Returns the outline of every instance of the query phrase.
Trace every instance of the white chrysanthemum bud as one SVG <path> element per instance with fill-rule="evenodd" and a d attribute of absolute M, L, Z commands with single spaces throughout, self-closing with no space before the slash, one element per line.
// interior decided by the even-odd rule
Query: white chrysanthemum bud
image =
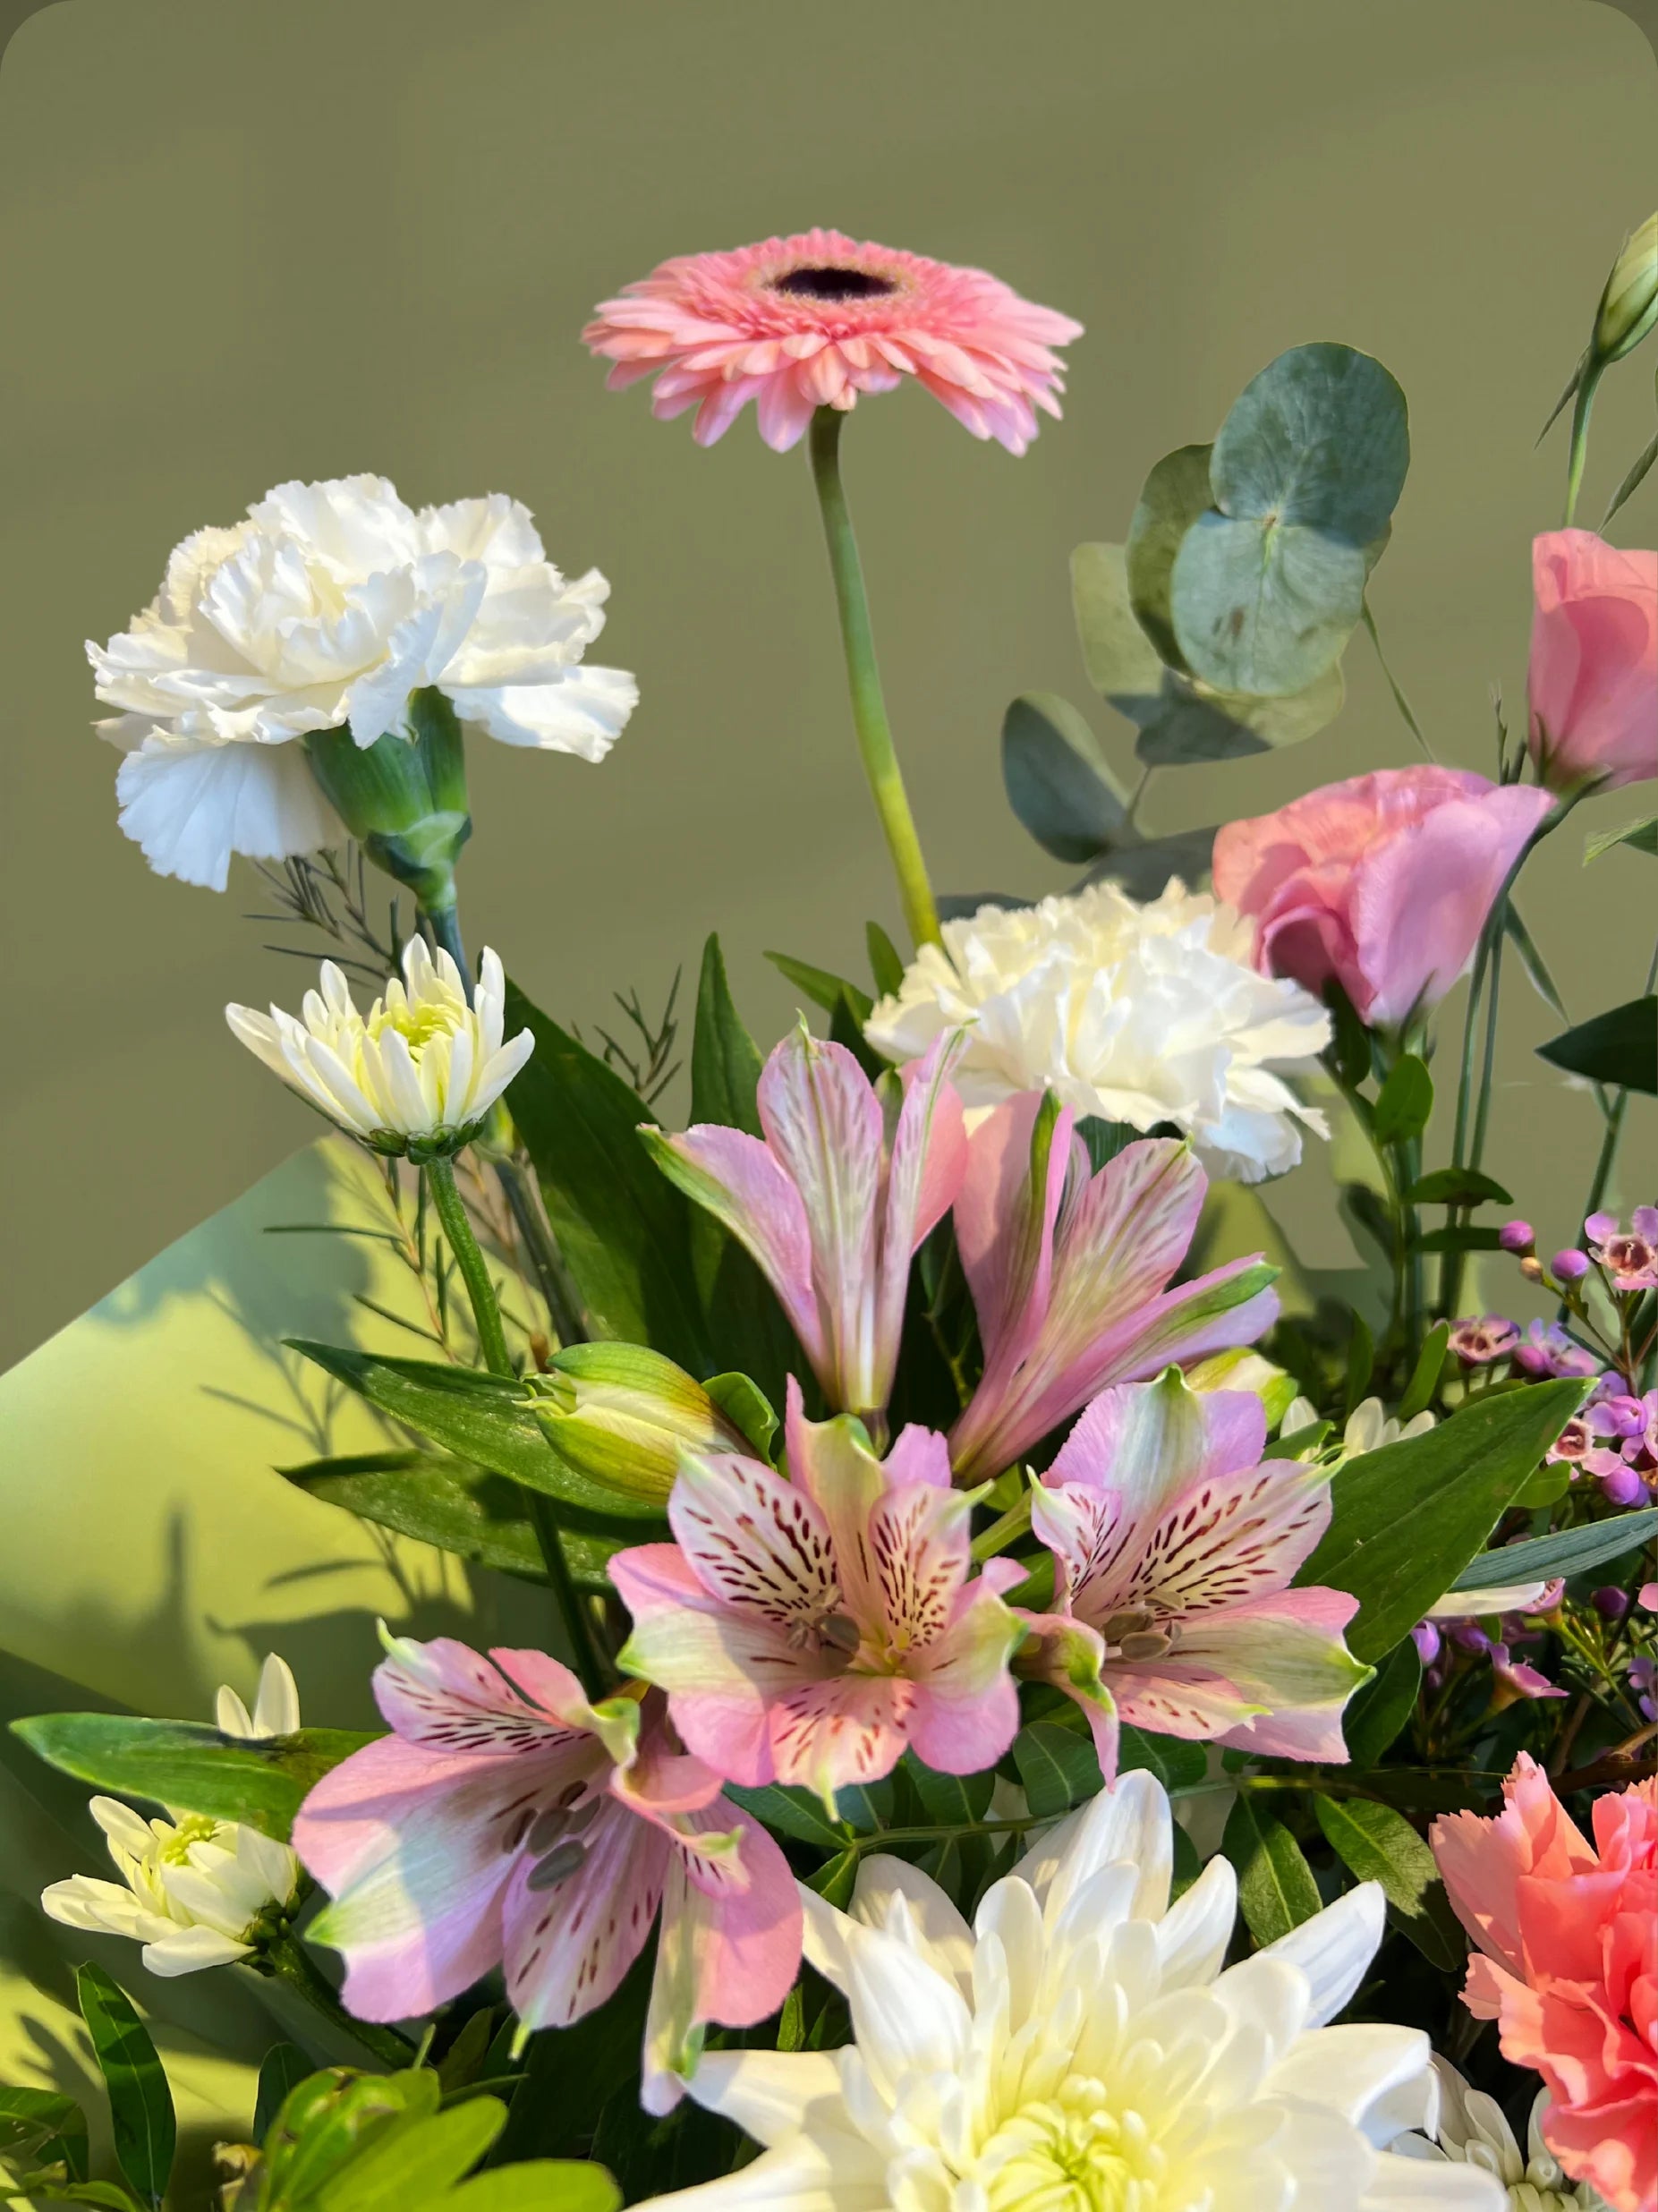
<path fill-rule="evenodd" d="M 404 948 L 402 982 L 393 978 L 365 1016 L 357 1010 L 343 973 L 330 961 L 320 968 L 320 990 L 306 993 L 299 1020 L 273 1006 L 268 1016 L 234 1003 L 225 1009 L 231 1029 L 268 1068 L 338 1125 L 384 1153 L 430 1157 L 460 1150 L 531 1055 L 534 1039 L 528 1029 L 504 1042 L 505 979 L 498 956 L 486 948 L 474 1003 L 468 1005 L 458 968 L 446 950 L 433 955 L 418 936 Z"/>

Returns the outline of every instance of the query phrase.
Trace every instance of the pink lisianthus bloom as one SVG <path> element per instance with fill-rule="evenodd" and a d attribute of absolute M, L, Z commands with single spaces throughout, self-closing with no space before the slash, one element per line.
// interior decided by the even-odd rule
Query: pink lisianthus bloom
<path fill-rule="evenodd" d="M 1654 2212 L 1658 2188 L 1658 1786 L 1649 1780 L 1594 1802 L 1593 1846 L 1568 1816 L 1542 1769 L 1525 1753 L 1504 1784 L 1505 1808 L 1492 1820 L 1462 1812 L 1435 1820 L 1430 1840 L 1451 1902 L 1479 1951 L 1469 1967 L 1463 1999 L 1475 2017 L 1498 2020 L 1503 2055 L 1540 2073 L 1553 2100 L 1543 2121 L 1543 2138 L 1569 2176 L 1596 2187 L 1616 2212 Z"/>
<path fill-rule="evenodd" d="M 832 1805 L 835 1789 L 885 1776 L 911 1744 L 926 1765 L 945 1773 L 978 1773 L 1004 1755 L 1018 1727 L 1018 1706 L 1007 1663 L 1024 1631 L 999 1593 L 1023 1570 L 1002 1560 L 971 1579 L 969 1523 L 974 1495 L 954 1489 L 944 1438 L 919 1426 L 906 1427 L 883 1461 L 848 1419 L 808 1423 L 792 1378 L 786 1419 L 787 1475 L 740 1456 L 684 1454 L 667 1510 L 676 1544 L 639 1546 L 615 1555 L 609 1571 L 634 1621 L 622 1663 L 666 1689 L 672 1721 L 689 1747 L 731 1782 L 752 1786 L 776 1781 L 812 1789 Z"/>
<path fill-rule="evenodd" d="M 740 248 L 669 259 L 600 306 L 582 336 L 591 352 L 614 362 L 608 381 L 616 389 L 656 374 L 651 412 L 661 420 L 697 408 L 693 436 L 704 447 L 718 439 L 753 399 L 762 439 L 778 451 L 797 444 L 819 405 L 849 412 L 862 393 L 890 392 L 909 376 L 932 393 L 970 432 L 1021 455 L 1037 433 L 1036 409 L 1058 418 L 1064 367 L 1055 349 L 1083 335 L 1080 323 L 1028 301 L 990 274 L 816 229 Z"/>
<path fill-rule="evenodd" d="M 1159 1138 L 1132 1143 L 1095 1173 L 1070 1110 L 1033 1092 L 1005 1102 L 984 1117 L 968 1141 L 966 1170 L 953 1214 L 958 1249 L 976 1311 L 985 1360 L 981 1382 L 949 1438 L 957 1478 L 974 1481 L 997 1476 L 1107 1386 L 1159 1374 L 1164 1367 L 1255 1342 L 1277 1316 L 1272 1271 L 1255 1255 L 1169 1288 L 1196 1229 L 1208 1183 L 1186 1144 Z"/>
<path fill-rule="evenodd" d="M 1534 617 L 1529 666 L 1529 746 L 1541 779 L 1554 790 L 1568 791 L 1589 782 L 1607 789 L 1658 776 L 1658 552 L 1614 549 L 1591 531 L 1567 529 L 1538 535 L 1533 544 Z"/>
<path fill-rule="evenodd" d="M 1292 978 L 1316 994 L 1335 979 L 1370 1027 L 1399 1027 L 1441 1000 L 1467 969 L 1492 904 L 1518 859 L 1553 804 L 1548 792 L 1518 786 L 1499 787 L 1473 772 L 1426 764 L 1375 772 L 1321 788 L 1266 816 L 1231 822 L 1218 831 L 1213 854 L 1214 893 L 1256 923 L 1255 962 L 1263 972 Z"/>
<path fill-rule="evenodd" d="M 1033 1529 L 1055 1557 L 1055 1612 L 1027 1619 L 1041 1645 L 1018 1661 L 1018 1670 L 1066 1689 L 1087 1714 L 1108 1780 L 1115 1770 L 1118 1722 L 1189 1739 L 1211 1739 L 1266 1756 L 1345 1763 L 1342 1708 L 1372 1672 L 1348 1654 L 1341 1634 L 1358 1607 L 1354 1596 L 1322 1587 L 1288 1587 L 1330 1522 L 1329 1472 L 1292 1461 L 1263 1461 L 1266 1413 L 1254 1392 L 1194 1393 L 1173 1367 L 1154 1382 L 1109 1389 L 1090 1404 L 1033 1493 Z"/>
<path fill-rule="evenodd" d="M 1635 1208 L 1629 1230 L 1624 1231 L 1617 1216 L 1606 1212 L 1596 1212 L 1585 1222 L 1585 1234 L 1591 1257 L 1610 1275 L 1613 1289 L 1622 1294 L 1658 1287 L 1658 1206 L 1645 1205 Z"/>
<path fill-rule="evenodd" d="M 721 1796 L 719 1777 L 679 1748 L 658 1697 L 621 1695 L 592 1706 L 570 1671 L 540 1651 L 499 1649 L 486 1657 L 451 1639 L 390 1639 L 373 1687 L 392 1732 L 348 1757 L 310 1791 L 293 1825 L 293 1848 L 333 1900 L 310 1931 L 345 1957 L 344 2004 L 361 2019 L 386 2021 L 428 2012 L 502 1965 L 509 1999 L 525 2030 L 568 2025 L 610 1997 L 660 1917 L 661 1930 L 645 2038 L 643 2103 L 654 2114 L 672 2109 L 700 2048 L 702 2022 L 752 2026 L 782 2004 L 799 1965 L 803 1917 L 795 1882 L 776 1842 L 749 1815 Z"/>
<path fill-rule="evenodd" d="M 892 1387 L 914 1253 L 955 1198 L 967 1160 L 962 1107 L 948 1076 L 960 1045 L 959 1032 L 942 1035 L 923 1058 L 876 1089 L 846 1048 L 813 1038 L 803 1024 L 772 1051 L 759 1078 L 757 1105 L 763 1139 L 722 1125 L 699 1124 L 674 1136 L 647 1128 L 641 1133 L 663 1172 L 744 1244 L 769 1279 L 833 1409 L 854 1413 L 880 1427 Z"/>

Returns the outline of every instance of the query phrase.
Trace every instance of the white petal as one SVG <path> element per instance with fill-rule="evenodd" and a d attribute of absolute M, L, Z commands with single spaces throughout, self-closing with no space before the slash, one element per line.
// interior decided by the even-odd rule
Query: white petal
<path fill-rule="evenodd" d="M 1435 2099 L 1429 2040 L 1422 2031 L 1379 2024 L 1350 2023 L 1303 2035 L 1276 2064 L 1265 2085 L 1268 2095 L 1282 2095 L 1331 2110 L 1360 2129 L 1377 2148 L 1383 2148 L 1408 2126 L 1425 2127 L 1431 2120 Z"/>
<path fill-rule="evenodd" d="M 828 2134 L 823 2145 L 803 2134 L 761 2156 L 732 2174 L 693 2188 L 650 2199 L 651 2212 L 879 2212 L 887 2200 L 882 2167 L 856 2137 Z M 694 2099 L 699 2083 L 693 2076 L 687 2091 Z"/>
<path fill-rule="evenodd" d="M 232 1962 L 249 1954 L 251 1947 L 203 1926 L 174 1930 L 161 1940 L 146 1944 L 141 1954 L 144 1965 L 160 1978 L 174 1978 Z"/>
<path fill-rule="evenodd" d="M 847 1940 L 850 1960 L 849 1998 L 855 2042 L 877 2092 L 890 2100 L 906 2073 L 957 2073 L 965 2061 L 971 2029 L 970 2016 L 959 1991 L 905 1944 L 850 1923 Z"/>
<path fill-rule="evenodd" d="M 155 872 L 217 889 L 225 889 L 232 854 L 274 861 L 344 842 L 347 833 L 317 785 L 301 745 L 148 744 L 123 758 L 116 779 L 121 829 L 140 846 Z"/>
<path fill-rule="evenodd" d="M 574 753 L 592 762 L 601 760 L 624 728 L 639 700 L 637 679 L 623 671 L 583 664 L 573 667 L 555 683 L 472 688 L 442 685 L 461 719 L 510 744 Z"/>
<path fill-rule="evenodd" d="M 1028 1882 L 1043 1903 L 1045 1924 L 1052 1929 L 1073 1893 L 1101 1867 L 1121 1861 L 1135 1866 L 1140 1871 L 1133 1910 L 1138 1918 L 1159 1919 L 1166 1909 L 1172 1872 L 1172 1823 L 1167 1795 L 1155 1777 L 1142 1769 L 1120 1775 L 1114 1783 L 1053 1828 L 1022 1860 L 1016 1871 Z"/>
<path fill-rule="evenodd" d="M 146 1940 L 169 1933 L 173 1926 L 164 1916 L 147 1910 L 131 1891 L 119 1884 L 80 1875 L 50 1885 L 41 1893 L 40 1903 L 47 1915 L 61 1924 L 88 1932 L 112 1934 L 136 1940 Z"/>
<path fill-rule="evenodd" d="M 1367 1882 L 1345 1893 L 1337 1901 L 1263 1950 L 1260 1956 L 1280 1959 L 1299 1968 L 1308 1979 L 1312 2003 L 1306 2024 L 1311 2029 L 1324 2027 L 1352 2000 L 1381 1942 L 1385 1924 L 1385 1896 L 1379 1884 Z"/>
<path fill-rule="evenodd" d="M 257 1697 L 253 1725 L 258 1737 L 268 1738 L 293 1734 L 300 1730 L 301 1721 L 297 1687 L 289 1665 L 278 1654 L 268 1653 L 262 1666 Z"/>
<path fill-rule="evenodd" d="M 243 1701 L 229 1685 L 222 1685 L 216 1695 L 215 1724 L 221 1734 L 246 1741 L 255 1736 L 255 1724 Z M 232 1008 L 233 1013 L 242 1009 Z"/>
<path fill-rule="evenodd" d="M 1508 2194 L 1495 2177 L 1472 2166 L 1454 2162 L 1439 2163 L 1383 2152 L 1377 2157 L 1377 2172 L 1359 2202 L 1359 2212 L 1507 2212 Z"/>
<path fill-rule="evenodd" d="M 889 1932 L 911 1943 L 922 1957 L 940 1974 L 955 1981 L 965 1995 L 971 1988 L 974 1935 L 950 1899 L 930 1877 L 908 1863 L 885 1854 L 875 1854 L 862 1860 L 850 1905 L 850 1916 L 864 1927 Z M 893 1912 L 894 1901 L 902 1896 L 907 1911 L 902 1918 Z"/>
<path fill-rule="evenodd" d="M 1433 1620 L 1470 1619 L 1530 1611 L 1549 1585 L 1546 1580 L 1535 1579 L 1525 1582 L 1449 1592 L 1429 1608 L 1426 1618 Z"/>
<path fill-rule="evenodd" d="M 89 1800 L 89 1810 L 107 1838 L 133 1857 L 141 1856 L 156 1842 L 156 1833 L 150 1824 L 123 1801 L 104 1795 L 97 1795 Z"/>
<path fill-rule="evenodd" d="M 765 2148 L 771 2148 L 799 2129 L 809 2106 L 827 2102 L 840 2106 L 839 2072 L 834 2055 L 824 2052 L 782 2053 L 764 2050 L 735 2050 L 706 2053 L 696 2067 L 693 2092 L 697 2103 L 733 2122 Z"/>
<path fill-rule="evenodd" d="M 1211 1984 L 1220 1971 L 1237 1919 L 1237 1876 L 1229 1861 L 1217 1854 L 1156 1927 L 1163 1990 Z"/>

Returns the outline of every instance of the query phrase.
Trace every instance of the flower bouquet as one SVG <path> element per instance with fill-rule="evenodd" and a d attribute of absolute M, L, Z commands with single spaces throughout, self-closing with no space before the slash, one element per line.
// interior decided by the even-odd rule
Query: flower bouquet
<path fill-rule="evenodd" d="M 1076 549 L 1074 611 L 1090 684 L 1135 730 L 1132 788 L 1076 706 L 1032 693 L 1007 710 L 1002 768 L 1018 821 L 1081 881 L 1040 903 L 936 896 L 887 717 L 840 450 L 858 400 L 918 382 L 974 434 L 1020 455 L 1058 404 L 1075 323 L 990 276 L 822 231 L 668 262 L 599 308 L 585 344 L 710 447 L 752 404 L 768 446 L 807 446 L 844 646 L 853 727 L 896 877 L 904 936 L 869 924 L 867 977 L 778 957 L 803 1018 L 762 1051 L 708 941 L 691 1021 L 686 1126 L 664 1127 L 676 1022 L 629 1007 L 643 1048 L 589 1050 L 462 933 L 467 735 L 599 761 L 634 709 L 633 679 L 592 661 L 608 584 L 554 568 L 525 508 L 502 495 L 412 511 L 382 478 L 290 484 L 176 549 L 157 600 L 92 657 L 124 828 L 157 871 L 222 891 L 234 855 L 257 864 L 287 915 L 335 942 L 299 1012 L 227 1008 L 234 1036 L 370 1156 L 383 1221 L 426 1301 L 420 1357 L 300 1340 L 294 1350 L 377 1417 L 386 1450 L 283 1470 L 332 1507 L 532 1586 L 544 1648 L 363 1634 L 382 1731 L 302 1723 L 291 1672 L 271 1655 L 253 1711 L 227 1689 L 212 1720 L 52 1712 L 17 1724 L 39 1758 L 89 1786 L 115 1878 L 57 1881 L 41 1901 L 55 1921 L 141 1944 L 131 1988 L 88 1963 L 78 1993 L 106 2090 L 116 2165 L 93 2175 L 81 2105 L 48 2089 L 0 2089 L 0 2153 L 13 2194 L 139 2212 L 167 2196 L 176 2128 L 168 2081 L 140 2014 L 145 1977 L 228 1971 L 309 2009 L 315 2032 L 274 2035 L 242 2140 L 220 2145 L 223 2202 L 255 2212 L 602 2212 L 625 2200 L 818 2212 L 1421 2212 L 1658 2203 L 1656 1692 L 1658 1206 L 1618 1204 L 1620 1141 L 1658 1084 L 1654 981 L 1543 1048 L 1583 1093 L 1583 1178 L 1524 1191 L 1540 1238 L 1484 1166 L 1505 966 L 1558 1002 L 1516 898 L 1527 857 L 1589 794 L 1658 776 L 1658 557 L 1576 526 L 1595 387 L 1658 323 L 1658 217 L 1620 255 L 1572 380 L 1565 525 L 1537 537 L 1528 710 L 1484 774 L 1439 761 L 1393 685 L 1422 756 L 1208 830 L 1157 835 L 1145 812 L 1152 777 L 1300 742 L 1340 711 L 1343 652 L 1362 628 L 1410 457 L 1405 396 L 1378 361 L 1338 343 L 1294 346 L 1246 386 L 1214 436 L 1157 460 L 1121 540 Z M 1309 1292 L 1255 1190 L 1329 1142 L 1368 1263 L 1341 1299 Z M 1594 839 L 1585 859 L 1635 879 L 1658 848 L 1651 814 Z M 1605 529 L 1658 455 L 1654 439 L 1613 496 Z M 369 870 L 397 887 L 382 932 Z M 1543 1297 L 1552 1319 L 1480 1310 Z"/>

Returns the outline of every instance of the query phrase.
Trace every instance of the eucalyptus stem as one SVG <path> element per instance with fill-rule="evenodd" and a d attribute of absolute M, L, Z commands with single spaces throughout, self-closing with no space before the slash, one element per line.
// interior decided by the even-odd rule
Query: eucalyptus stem
<path fill-rule="evenodd" d="M 906 795 L 884 702 L 861 561 L 841 477 L 838 449 L 844 416 L 840 411 L 820 406 L 813 414 L 809 435 L 811 460 L 837 598 L 855 727 L 860 752 L 894 866 L 907 927 L 915 946 L 941 942 L 938 915 L 917 832 Z"/>
<path fill-rule="evenodd" d="M 257 1971 L 291 1989 L 335 2026 L 392 2071 L 404 2071 L 414 2063 L 414 2049 L 395 2029 L 361 2020 L 346 2012 L 333 1987 L 297 1936 L 285 1927 L 260 1949 L 253 1963 Z"/>
<path fill-rule="evenodd" d="M 510 1378 L 515 1372 L 507 1350 L 500 1310 L 485 1262 L 455 1181 L 453 1164 L 448 1156 L 437 1156 L 422 1163 L 429 1190 L 467 1293 L 478 1334 L 480 1356 L 490 1374 Z"/>

